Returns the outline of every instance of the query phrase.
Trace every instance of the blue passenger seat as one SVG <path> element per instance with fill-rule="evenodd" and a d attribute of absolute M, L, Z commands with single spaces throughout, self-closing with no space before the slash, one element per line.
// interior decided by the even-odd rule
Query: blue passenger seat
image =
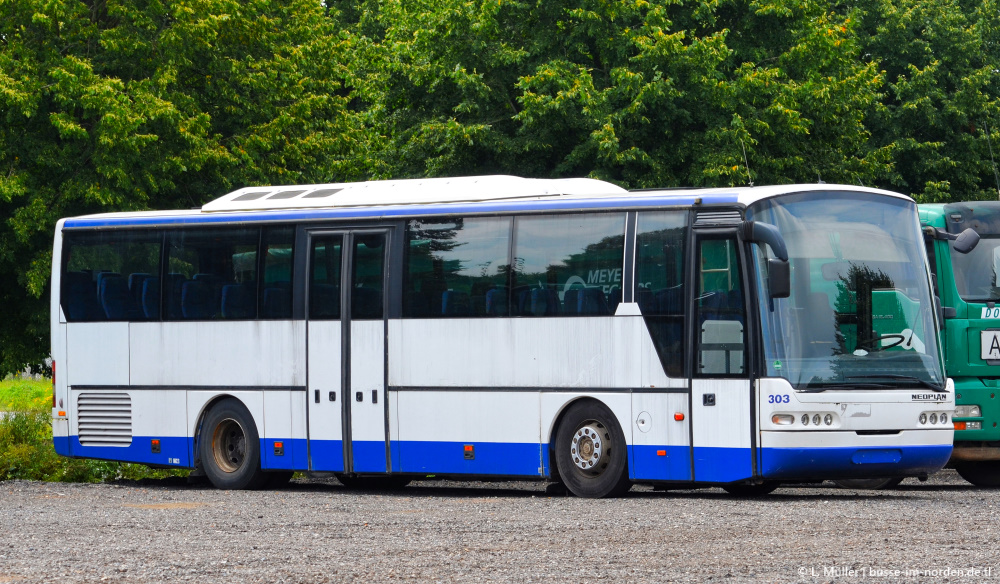
<path fill-rule="evenodd" d="M 159 319 L 160 293 L 160 278 L 156 277 L 151 277 L 143 280 L 142 285 L 141 300 L 140 304 L 144 315 L 147 319 Z"/>
<path fill-rule="evenodd" d="M 101 279 L 99 294 L 101 305 L 108 320 L 124 320 L 137 319 L 139 315 L 138 309 L 125 279 L 119 275 L 107 275 Z"/>
<path fill-rule="evenodd" d="M 63 305 L 68 319 L 72 321 L 105 320 L 106 316 L 98 300 L 95 285 L 90 272 L 76 271 L 66 273 L 64 288 L 65 292 Z"/>
<path fill-rule="evenodd" d="M 289 287 L 271 285 L 263 290 L 263 294 L 261 312 L 263 318 L 276 319 L 284 319 L 291 318 L 291 292 Z"/>
<path fill-rule="evenodd" d="M 509 314 L 508 309 L 508 295 L 509 289 L 505 286 L 498 286 L 487 291 L 485 297 L 485 311 L 488 316 L 506 316 Z"/>
<path fill-rule="evenodd" d="M 221 316 L 225 319 L 253 319 L 256 315 L 256 284 L 252 282 L 239 284 L 229 284 L 222 287 L 221 296 Z"/>
<path fill-rule="evenodd" d="M 204 320 L 214 318 L 218 312 L 214 297 L 214 292 L 211 285 L 205 281 L 191 280 L 183 283 L 181 290 L 181 312 L 184 319 Z"/>
<path fill-rule="evenodd" d="M 447 290 L 442 293 L 441 312 L 442 316 L 467 316 L 470 314 L 471 304 L 469 294 L 461 291 Z"/>

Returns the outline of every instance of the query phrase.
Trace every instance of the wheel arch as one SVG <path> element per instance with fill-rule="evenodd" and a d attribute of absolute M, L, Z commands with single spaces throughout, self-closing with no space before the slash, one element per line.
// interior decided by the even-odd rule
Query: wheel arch
<path fill-rule="evenodd" d="M 201 468 L 200 451 L 200 443 L 202 427 L 205 420 L 209 412 L 219 403 L 230 398 L 235 399 L 245 407 L 250 414 L 258 434 L 261 435 L 262 425 L 255 415 L 252 406 L 237 395 L 230 393 L 219 393 L 206 400 L 200 407 L 197 414 L 192 440 L 192 458 L 195 468 Z"/>
<path fill-rule="evenodd" d="M 628 416 L 623 420 L 614 406 L 595 396 L 579 395 L 565 400 L 557 409 L 551 420 L 546 432 L 550 479 L 558 480 L 559 476 L 557 466 L 555 461 L 556 435 L 568 411 L 575 405 L 588 402 L 600 405 L 609 410 L 618 423 L 625 437 L 626 446 L 631 444 L 630 422 Z M 631 468 L 630 460 L 626 460 L 627 468 Z M 629 413 L 631 413 L 631 405 L 629 405 Z"/>

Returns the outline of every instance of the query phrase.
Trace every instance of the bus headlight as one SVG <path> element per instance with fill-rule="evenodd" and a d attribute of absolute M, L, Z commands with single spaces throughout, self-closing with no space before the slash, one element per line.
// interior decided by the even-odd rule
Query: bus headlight
<path fill-rule="evenodd" d="M 974 417 L 982 417 L 981 409 L 979 405 L 960 405 L 955 407 L 953 417 L 959 418 Z"/>
<path fill-rule="evenodd" d="M 942 424 L 946 424 L 948 422 L 948 418 L 947 414 L 943 413 L 940 416 L 940 421 Z"/>
<path fill-rule="evenodd" d="M 794 416 L 790 414 L 774 414 L 771 419 L 772 423 L 776 425 L 790 425 L 794 423 Z"/>
<path fill-rule="evenodd" d="M 831 414 L 826 414 L 824 417 L 824 423 L 828 426 L 832 424 L 833 418 Z"/>
<path fill-rule="evenodd" d="M 812 423 L 815 425 L 819 425 L 821 420 L 821 418 L 819 414 L 815 414 L 812 418 Z"/>
<path fill-rule="evenodd" d="M 927 422 L 927 414 L 925 413 L 921 413 L 919 417 L 919 423 L 922 424 L 926 424 Z"/>
<path fill-rule="evenodd" d="M 937 419 L 938 417 L 936 413 L 931 413 L 929 419 L 930 424 L 935 424 L 937 423 Z"/>
<path fill-rule="evenodd" d="M 807 414 L 803 414 L 801 418 L 802 424 L 804 425 L 808 425 L 809 423 L 809 415 Z"/>

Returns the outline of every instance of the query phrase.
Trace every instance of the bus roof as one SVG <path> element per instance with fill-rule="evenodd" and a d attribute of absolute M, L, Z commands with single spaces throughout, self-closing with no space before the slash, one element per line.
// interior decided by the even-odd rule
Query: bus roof
<path fill-rule="evenodd" d="M 784 194 L 823 191 L 849 191 L 885 195 L 911 200 L 901 194 L 871 188 L 823 183 L 704 189 L 693 188 L 628 191 L 608 182 L 583 178 L 559 179 L 535 179 L 496 175 L 471 177 L 418 179 L 241 188 L 205 204 L 201 209 L 169 211 L 150 211 L 100 214 L 65 219 L 64 228 L 89 228 L 148 225 L 212 224 L 247 221 L 280 221 L 342 219 L 374 219 L 409 216 L 614 209 L 704 205 L 746 206 L 763 199 Z"/>

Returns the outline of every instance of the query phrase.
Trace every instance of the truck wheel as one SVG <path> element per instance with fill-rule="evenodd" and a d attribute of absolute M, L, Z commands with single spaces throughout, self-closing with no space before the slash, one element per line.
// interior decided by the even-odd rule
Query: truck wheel
<path fill-rule="evenodd" d="M 993 488 L 1000 487 L 1000 462 L 994 461 L 986 461 L 982 462 L 964 462 L 955 466 L 956 471 L 963 479 L 976 486 Z"/>

